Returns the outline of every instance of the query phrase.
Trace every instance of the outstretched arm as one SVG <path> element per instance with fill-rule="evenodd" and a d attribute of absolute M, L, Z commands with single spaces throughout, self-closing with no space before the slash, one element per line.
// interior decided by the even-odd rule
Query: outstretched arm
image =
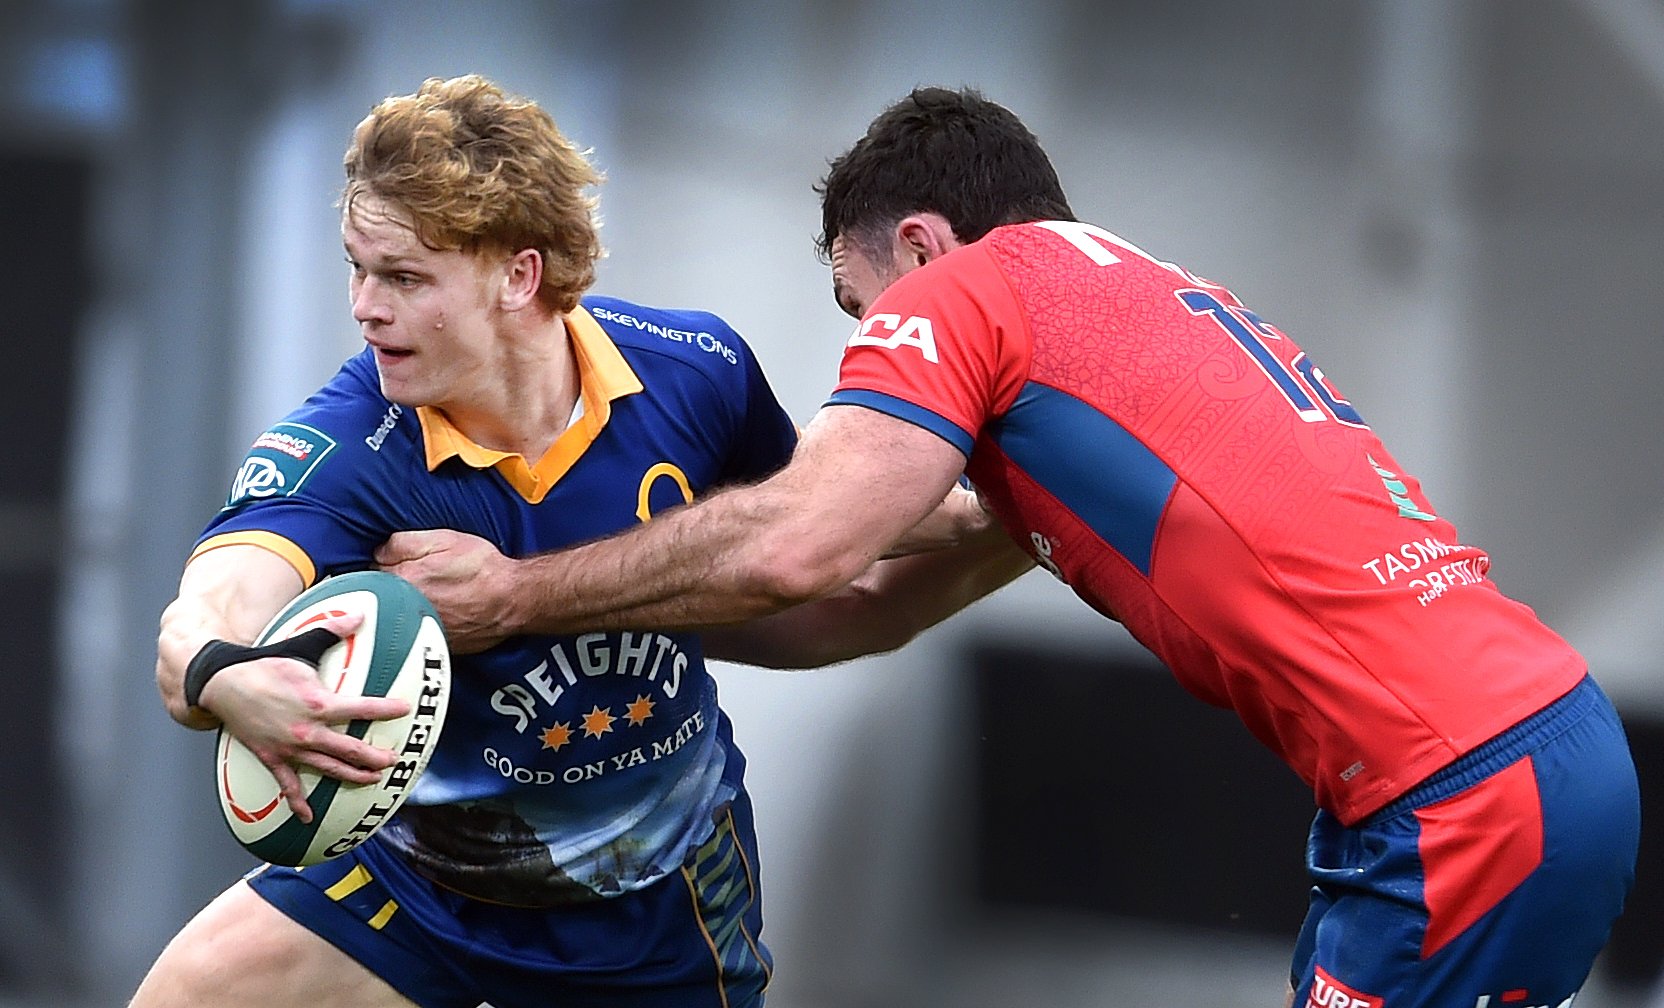
<path fill-rule="evenodd" d="M 845 588 L 825 597 L 743 624 L 709 628 L 701 633 L 706 654 L 710 657 L 776 669 L 816 668 L 870 654 L 894 651 L 931 627 L 1033 568 L 1034 561 L 996 526 L 986 533 L 952 548 L 911 556 L 880 560 Z"/>
<path fill-rule="evenodd" d="M 460 545 L 454 534 L 417 532 L 396 534 L 376 555 L 383 567 L 412 581 L 435 603 L 457 650 L 474 650 L 516 633 L 567 633 L 599 629 L 699 628 L 754 619 L 830 594 L 852 581 L 938 506 L 964 466 L 964 455 L 921 427 L 857 406 L 833 406 L 820 411 L 788 465 L 763 483 L 720 492 L 698 503 L 662 513 L 641 527 L 582 547 L 520 560 L 506 559 L 485 544 Z"/>

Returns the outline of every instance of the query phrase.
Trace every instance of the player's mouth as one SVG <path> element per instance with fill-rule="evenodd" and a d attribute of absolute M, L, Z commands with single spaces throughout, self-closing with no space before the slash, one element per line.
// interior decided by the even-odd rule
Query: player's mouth
<path fill-rule="evenodd" d="M 375 343 L 369 343 L 374 352 L 377 361 L 381 363 L 390 363 L 400 361 L 414 356 L 414 350 L 380 345 Z"/>

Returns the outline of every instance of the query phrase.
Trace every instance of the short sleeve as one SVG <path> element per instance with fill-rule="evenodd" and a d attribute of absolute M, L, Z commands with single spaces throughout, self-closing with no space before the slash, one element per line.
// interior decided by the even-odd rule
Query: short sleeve
<path fill-rule="evenodd" d="M 779 401 L 754 354 L 739 336 L 734 333 L 734 344 L 738 349 L 743 376 L 736 436 L 732 439 L 730 454 L 724 473 L 724 482 L 760 480 L 780 469 L 789 461 L 798 439 L 798 428 Z"/>
<path fill-rule="evenodd" d="M 877 298 L 846 344 L 838 384 L 827 405 L 861 405 L 921 426 L 950 442 L 968 457 L 984 426 L 1011 406 L 1027 368 L 1030 342 L 1018 305 L 1003 274 L 982 248 L 972 244 L 902 276 Z"/>
<path fill-rule="evenodd" d="M 395 475 L 396 457 L 405 455 L 417 432 L 413 413 L 390 414 L 390 404 L 364 385 L 349 366 L 292 414 L 257 436 L 234 474 L 226 501 L 199 538 L 195 552 L 230 543 L 247 542 L 266 547 L 285 557 L 309 584 L 326 575 L 366 567 L 375 548 L 392 530 L 396 503 L 388 489 L 409 484 Z"/>

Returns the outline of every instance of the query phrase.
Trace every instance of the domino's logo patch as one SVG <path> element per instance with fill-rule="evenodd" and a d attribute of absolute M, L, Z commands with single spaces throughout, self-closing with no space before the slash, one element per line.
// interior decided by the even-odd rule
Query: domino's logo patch
<path fill-rule="evenodd" d="M 224 508 L 231 509 L 254 501 L 291 495 L 297 492 L 336 446 L 336 440 L 316 429 L 303 424 L 284 422 L 275 425 L 257 438 L 234 480 Z"/>

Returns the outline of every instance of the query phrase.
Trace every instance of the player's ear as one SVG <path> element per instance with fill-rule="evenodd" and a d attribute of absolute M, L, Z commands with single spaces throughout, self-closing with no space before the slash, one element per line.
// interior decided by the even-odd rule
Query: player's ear
<path fill-rule="evenodd" d="M 910 215 L 899 222 L 896 227 L 898 253 L 909 268 L 923 265 L 962 244 L 955 235 L 951 224 L 940 214 L 933 212 L 922 212 Z"/>
<path fill-rule="evenodd" d="M 502 308 L 510 311 L 524 308 L 535 299 L 541 286 L 543 263 L 541 254 L 536 249 L 524 248 L 511 255 L 504 266 L 504 273 L 499 294 Z"/>

